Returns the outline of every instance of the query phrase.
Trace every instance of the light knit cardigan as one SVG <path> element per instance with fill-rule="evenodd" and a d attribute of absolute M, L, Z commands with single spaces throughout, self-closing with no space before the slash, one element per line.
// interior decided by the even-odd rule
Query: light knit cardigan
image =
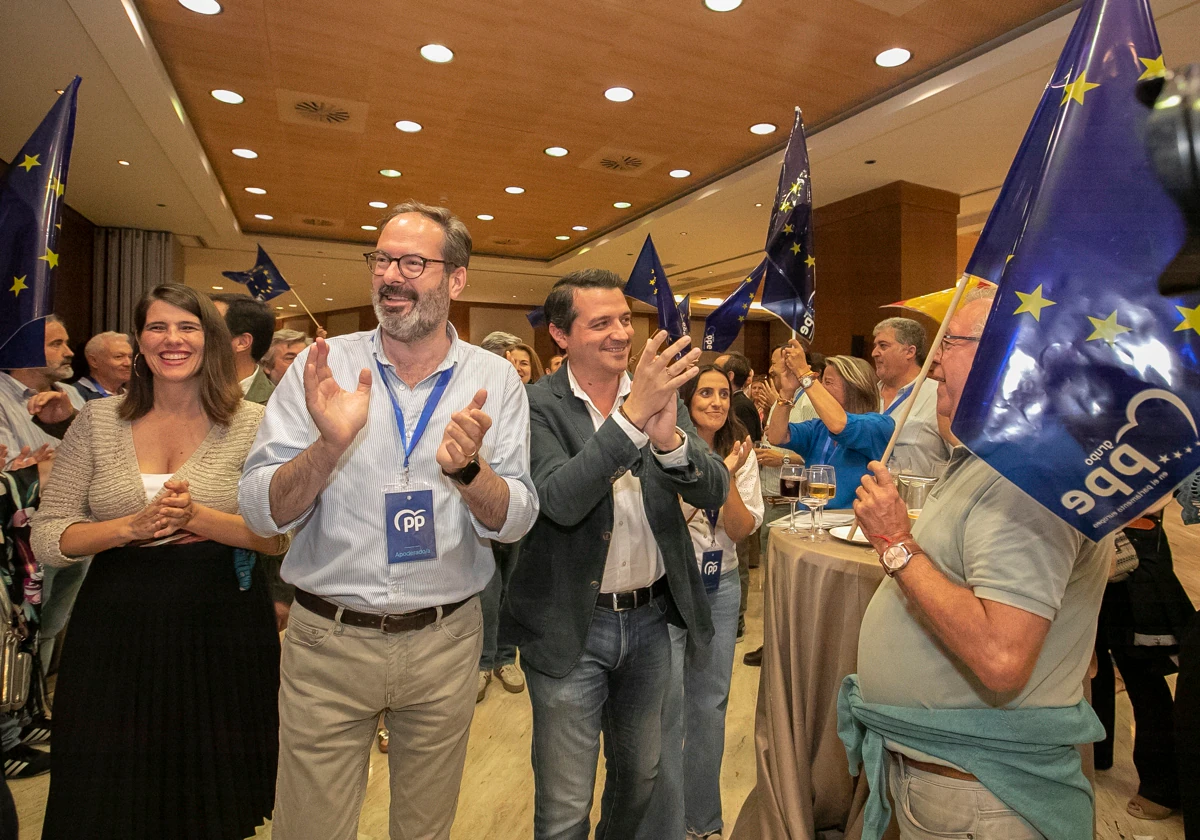
<path fill-rule="evenodd" d="M 148 504 L 134 447 L 131 423 L 118 418 L 117 410 L 123 397 L 109 397 L 88 402 L 76 418 L 56 452 L 52 473 L 43 490 L 40 507 L 32 518 L 31 545 L 38 560 L 48 565 L 60 567 L 86 560 L 88 556 L 68 557 L 60 553 L 60 536 L 72 523 L 105 521 L 138 513 Z M 192 501 L 225 513 L 238 514 L 238 481 L 264 412 L 263 407 L 243 400 L 228 426 L 215 425 L 187 461 L 173 474 L 172 479 L 187 480 Z"/>

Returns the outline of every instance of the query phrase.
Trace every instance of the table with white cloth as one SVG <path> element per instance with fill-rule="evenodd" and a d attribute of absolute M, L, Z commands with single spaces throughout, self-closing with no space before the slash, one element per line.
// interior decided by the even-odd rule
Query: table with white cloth
<path fill-rule="evenodd" d="M 735 840 L 806 840 L 861 837 L 867 782 L 850 776 L 845 749 L 837 734 L 837 695 L 844 676 L 857 671 L 857 651 L 862 617 L 884 574 L 875 552 L 834 539 L 811 543 L 805 534 L 788 534 L 786 517 L 770 533 L 764 588 L 764 645 L 755 723 L 757 782 L 742 808 L 731 836 Z"/>

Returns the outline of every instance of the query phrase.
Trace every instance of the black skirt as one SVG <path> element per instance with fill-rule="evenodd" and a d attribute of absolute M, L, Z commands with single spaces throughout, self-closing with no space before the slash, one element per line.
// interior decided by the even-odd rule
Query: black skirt
<path fill-rule="evenodd" d="M 168 837 L 183 840 L 238 840 L 252 835 L 273 809 L 278 743 L 279 646 L 272 607 L 258 567 L 250 591 L 239 591 L 231 549 L 209 541 L 183 545 L 116 549 L 97 554 L 78 595 L 63 648 L 55 694 L 51 777 L 42 840 L 137 840 Z"/>

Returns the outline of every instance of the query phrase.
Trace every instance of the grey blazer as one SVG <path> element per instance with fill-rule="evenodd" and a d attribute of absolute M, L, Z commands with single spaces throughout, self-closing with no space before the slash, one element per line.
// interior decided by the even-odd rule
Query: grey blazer
<path fill-rule="evenodd" d="M 696 644 L 707 644 L 713 633 L 708 603 L 679 499 L 699 508 L 719 507 L 725 502 L 730 480 L 725 464 L 696 434 L 682 400 L 678 404 L 678 426 L 688 436 L 688 462 L 684 467 L 665 469 L 653 455 L 649 445 L 639 450 L 611 417 L 595 431 L 586 404 L 572 393 L 566 367 L 528 387 L 531 430 L 531 471 L 540 501 L 540 515 L 521 545 L 519 558 L 509 583 L 502 620 L 504 631 L 520 648 L 522 663 L 553 677 L 565 677 L 579 660 L 592 619 L 607 557 L 614 517 L 611 484 L 629 469 L 640 477 L 645 511 L 663 557 L 669 591 L 667 617 L 671 623 L 688 628 Z"/>

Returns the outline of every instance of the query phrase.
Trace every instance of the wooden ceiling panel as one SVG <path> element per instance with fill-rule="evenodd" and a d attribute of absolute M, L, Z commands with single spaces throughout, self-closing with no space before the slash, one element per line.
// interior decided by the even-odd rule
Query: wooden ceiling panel
<path fill-rule="evenodd" d="M 1060 6 L 1061 0 L 815 0 L 803 4 L 749 0 L 731 14 L 712 13 L 698 0 L 599 0 L 501 0 L 385 7 L 373 0 L 225 0 L 221 15 L 194 15 L 173 0 L 136 0 L 143 17 L 240 223 L 247 232 L 374 243 L 377 234 L 360 229 L 381 215 L 366 203 L 414 198 L 447 204 L 469 223 L 479 252 L 546 260 L 693 189 L 697 185 L 778 148 L 790 127 L 792 105 L 802 106 L 808 126 L 821 123 Z M 362 131 L 281 121 L 280 90 L 306 93 L 353 111 Z M 633 153 L 649 160 L 634 178 L 588 166 L 602 149 Z M 873 56 L 891 46 L 906 46 L 914 58 L 900 68 L 879 68 Z M 455 51 L 455 61 L 439 66 L 419 58 L 418 47 L 442 42 Z M 218 103 L 208 93 L 218 87 L 236 90 L 247 100 L 237 107 Z M 615 84 L 635 90 L 633 102 L 609 103 L 601 94 Z M 752 135 L 748 126 L 767 120 L 780 127 L 772 136 Z M 423 131 L 408 135 L 393 128 L 401 118 L 422 123 Z M 565 145 L 571 155 L 557 160 L 542 153 L 548 145 Z M 252 148 L 260 158 L 246 162 L 229 153 L 235 147 Z M 384 166 L 401 170 L 403 177 L 388 180 L 377 173 Z M 691 170 L 689 179 L 668 177 L 673 167 Z M 510 184 L 526 188 L 524 196 L 504 194 Z M 245 186 L 264 187 L 266 196 L 247 195 Z M 336 225 L 306 225 L 302 219 L 333 220 Z M 615 201 L 630 201 L 632 209 L 616 210 Z M 493 222 L 475 220 L 480 212 L 495 215 Z"/>

